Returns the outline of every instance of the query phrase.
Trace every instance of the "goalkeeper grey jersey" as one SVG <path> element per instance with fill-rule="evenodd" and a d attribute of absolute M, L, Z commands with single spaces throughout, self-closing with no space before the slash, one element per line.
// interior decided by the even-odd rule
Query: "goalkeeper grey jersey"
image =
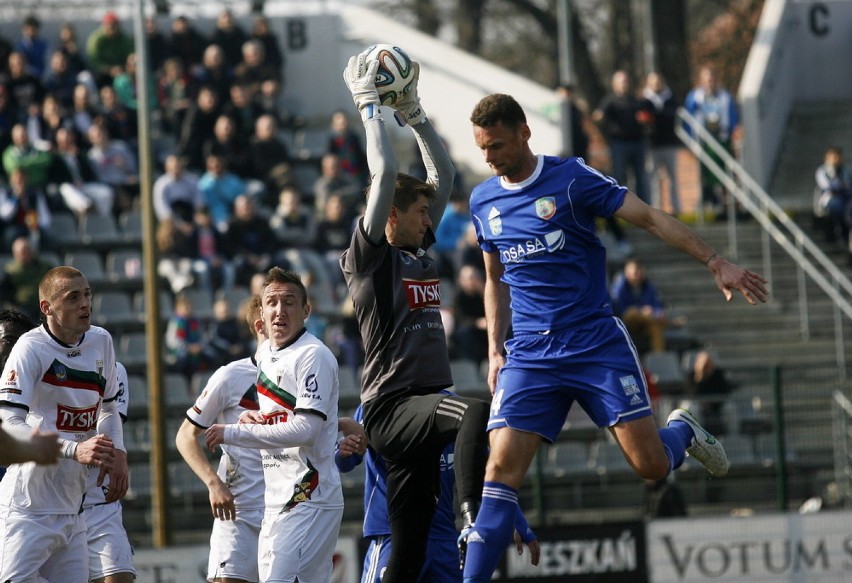
<path fill-rule="evenodd" d="M 440 312 L 440 281 L 433 259 L 420 250 L 404 250 L 390 245 L 384 237 L 378 245 L 367 240 L 360 220 L 349 247 L 343 254 L 340 261 L 359 324 L 366 354 L 361 389 L 361 402 L 365 403 L 376 397 L 409 387 L 439 390 L 452 385 L 446 337 Z M 435 241 L 431 228 L 426 235 L 425 248 Z"/>

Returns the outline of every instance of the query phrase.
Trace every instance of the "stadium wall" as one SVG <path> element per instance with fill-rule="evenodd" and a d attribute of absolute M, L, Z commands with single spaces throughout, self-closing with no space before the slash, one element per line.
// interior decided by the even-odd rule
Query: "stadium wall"
<path fill-rule="evenodd" d="M 775 165 L 790 112 L 795 102 L 848 100 L 852 92 L 852 65 L 847 57 L 852 51 L 852 3 L 847 0 L 823 1 L 799 0 L 766 0 L 756 36 L 748 58 L 739 92 L 739 99 L 742 109 L 744 130 L 743 163 L 750 174 L 764 187 L 768 186 Z"/>

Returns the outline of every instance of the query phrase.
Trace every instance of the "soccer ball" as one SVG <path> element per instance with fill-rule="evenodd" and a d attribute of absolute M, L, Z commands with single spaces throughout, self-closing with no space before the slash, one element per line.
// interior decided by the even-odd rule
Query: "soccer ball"
<path fill-rule="evenodd" d="M 382 105 L 392 106 L 411 90 L 415 81 L 411 60 L 403 49 L 389 44 L 377 44 L 367 48 L 366 63 L 377 59 L 380 63 L 376 75 L 375 84 Z"/>

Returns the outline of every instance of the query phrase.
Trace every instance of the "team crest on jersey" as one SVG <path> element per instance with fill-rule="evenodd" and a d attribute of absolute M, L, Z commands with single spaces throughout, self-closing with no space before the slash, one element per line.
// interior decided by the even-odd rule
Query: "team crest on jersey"
<path fill-rule="evenodd" d="M 63 382 L 67 379 L 67 369 L 62 364 L 55 362 L 53 369 L 55 377 L 58 381 Z"/>
<path fill-rule="evenodd" d="M 552 218 L 556 211 L 555 197 L 542 197 L 535 201 L 535 206 L 536 214 L 542 219 L 546 220 Z"/>
<path fill-rule="evenodd" d="M 96 366 L 98 373 L 99 376 L 103 376 L 104 368 L 104 361 L 102 360 L 96 360 Z"/>
<path fill-rule="evenodd" d="M 489 228 L 493 236 L 499 236 L 502 232 L 502 221 L 499 210 L 493 206 L 488 215 L 488 222 Z"/>

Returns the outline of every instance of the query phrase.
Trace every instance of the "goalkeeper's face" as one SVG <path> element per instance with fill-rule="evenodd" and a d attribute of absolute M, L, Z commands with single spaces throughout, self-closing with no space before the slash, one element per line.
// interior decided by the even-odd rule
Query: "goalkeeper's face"
<path fill-rule="evenodd" d="M 527 178 L 535 168 L 535 159 L 528 145 L 530 134 L 529 125 L 521 124 L 516 128 L 505 126 L 502 121 L 487 127 L 473 126 L 475 142 L 484 156 L 485 161 L 496 176 L 503 176 L 510 182 L 519 182 Z"/>

